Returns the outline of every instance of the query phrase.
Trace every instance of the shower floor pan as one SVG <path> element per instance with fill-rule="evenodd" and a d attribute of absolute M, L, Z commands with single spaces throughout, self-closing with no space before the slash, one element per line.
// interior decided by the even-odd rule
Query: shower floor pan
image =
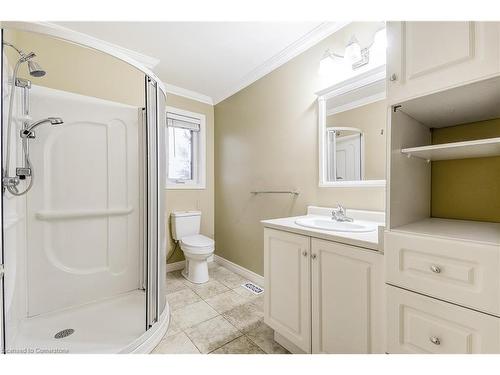
<path fill-rule="evenodd" d="M 13 344 L 9 346 L 13 352 L 44 353 L 118 353 L 128 346 L 145 332 L 145 292 L 138 290 L 98 302 L 57 312 L 42 315 L 27 319 L 21 324 L 19 333 Z M 60 338 L 54 338 L 59 333 Z M 73 332 L 64 330 L 74 330 Z"/>

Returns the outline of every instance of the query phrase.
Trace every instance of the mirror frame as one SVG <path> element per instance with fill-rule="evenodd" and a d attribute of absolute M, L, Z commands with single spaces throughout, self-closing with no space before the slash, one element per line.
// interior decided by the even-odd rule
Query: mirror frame
<path fill-rule="evenodd" d="M 326 104 L 327 100 L 347 94 L 359 93 L 358 98 L 344 105 L 338 107 L 337 113 L 349 110 L 382 100 L 386 98 L 385 84 L 386 74 L 386 66 L 384 65 L 339 83 L 338 83 L 316 93 L 318 97 L 318 154 L 319 158 L 318 162 L 319 168 L 319 187 L 386 187 L 386 179 L 378 180 L 340 181 L 328 181 L 327 176 L 327 169 L 326 156 L 327 152 L 326 139 Z M 384 83 L 384 89 L 377 93 L 367 96 L 363 94 L 363 88 L 378 83 Z"/>

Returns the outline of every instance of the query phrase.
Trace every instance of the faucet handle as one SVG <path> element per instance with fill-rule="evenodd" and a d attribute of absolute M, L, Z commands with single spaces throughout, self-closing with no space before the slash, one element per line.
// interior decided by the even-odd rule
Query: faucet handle
<path fill-rule="evenodd" d="M 345 210 L 344 206 L 342 204 L 338 203 L 337 204 L 337 211 L 341 214 L 345 214 L 346 211 Z"/>

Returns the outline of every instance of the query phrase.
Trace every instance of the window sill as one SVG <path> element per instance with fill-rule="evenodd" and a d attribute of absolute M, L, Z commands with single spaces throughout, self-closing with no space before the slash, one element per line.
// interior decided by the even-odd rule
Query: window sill
<path fill-rule="evenodd" d="M 358 181 L 345 181 L 325 182 L 321 182 L 319 183 L 319 187 L 339 187 L 343 188 L 348 187 L 385 187 L 386 185 L 386 180 L 362 180 Z"/>
<path fill-rule="evenodd" d="M 186 184 L 187 185 L 181 184 L 169 184 L 164 188 L 167 190 L 202 190 L 206 189 L 206 186 L 197 184 L 198 185 L 190 184 L 192 185 Z"/>

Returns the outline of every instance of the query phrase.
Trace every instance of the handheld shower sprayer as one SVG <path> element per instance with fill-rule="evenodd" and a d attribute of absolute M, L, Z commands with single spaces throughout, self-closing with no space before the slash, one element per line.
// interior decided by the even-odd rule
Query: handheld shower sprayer
<path fill-rule="evenodd" d="M 52 125 L 59 125 L 64 123 L 65 122 L 61 119 L 63 118 L 55 117 L 48 117 L 48 118 L 40 120 L 28 125 L 24 128 L 21 130 L 20 134 L 21 138 L 35 138 L 35 134 L 33 130 L 37 127 L 45 123 L 49 123 Z"/>

